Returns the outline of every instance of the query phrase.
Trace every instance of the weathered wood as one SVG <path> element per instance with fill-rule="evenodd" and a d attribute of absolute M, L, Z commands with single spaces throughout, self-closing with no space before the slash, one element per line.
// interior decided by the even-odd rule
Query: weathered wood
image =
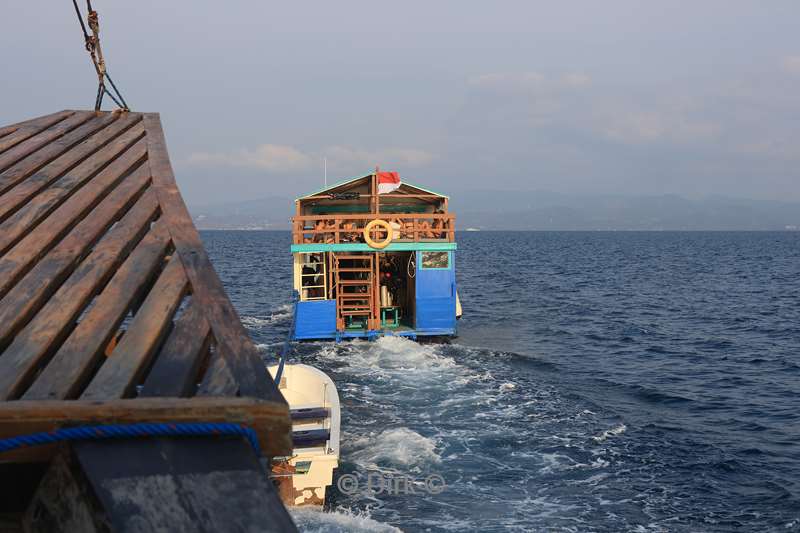
<path fill-rule="evenodd" d="M 160 398 L 140 398 L 105 401 L 30 401 L 0 402 L 0 438 L 11 436 L 52 430 L 65 425 L 129 424 L 143 422 L 170 422 L 179 423 L 196 421 L 241 423 L 255 430 L 264 455 L 275 456 L 291 455 L 291 425 L 289 411 L 285 402 L 276 402 L 250 398 L 216 397 Z M 0 461 L 6 457 L 0 454 Z"/>
<path fill-rule="evenodd" d="M 179 257 L 175 253 L 159 277 L 119 343 L 110 356 L 103 364 L 80 398 L 87 400 L 103 400 L 128 397 L 146 368 L 159 344 L 171 325 L 172 318 L 188 288 L 188 281 Z"/>
<path fill-rule="evenodd" d="M 113 530 L 126 533 L 148 533 L 154 531 L 239 532 L 284 532 L 297 531 L 281 502 L 266 473 L 249 446 L 240 438 L 192 438 L 188 439 L 155 439 L 148 442 L 133 440 L 118 442 L 86 442 L 75 445 L 76 455 L 102 504 Z M 119 462 L 119 457 L 126 457 L 124 462 Z"/>
<path fill-rule="evenodd" d="M 177 189 L 157 114 L 65 112 L 0 129 L 0 282 L 0 401 L 0 434 L 0 438 L 75 425 L 147 422 L 238 422 L 254 428 L 266 456 L 291 454 L 291 423 L 287 405 L 267 373 L 257 349 L 247 335 L 210 262 Z M 174 506 L 188 516 L 193 529 L 205 522 L 191 498 L 206 498 L 207 514 L 225 516 L 220 510 L 233 499 L 223 476 L 220 483 L 202 484 L 202 492 L 180 482 Z M 102 444 L 129 456 L 122 463 L 141 468 L 139 459 L 157 447 L 170 463 L 158 465 L 159 476 L 193 451 L 172 452 L 171 445 L 191 448 L 193 443 L 180 439 L 141 439 L 133 449 L 119 441 Z M 0 463 L 50 460 L 58 446 L 48 445 L 0 453 Z M 252 499 L 247 508 L 265 520 L 277 513 L 262 500 Z M 263 470 L 246 482 L 245 492 L 269 485 Z M 100 466 L 106 456 L 86 454 L 85 472 Z M 215 446 L 242 445 L 241 439 L 201 439 Z M 247 513 L 236 510 L 244 525 L 268 529 Z M 161 504 L 169 499 L 156 491 L 144 498 Z M 172 320 L 187 294 L 190 302 L 179 318 Z M 115 505 L 109 500 L 103 504 L 103 513 Z"/>
<path fill-rule="evenodd" d="M 182 316 L 176 321 L 173 329 L 147 377 L 139 396 L 144 397 L 162 396 L 169 397 L 190 396 L 196 388 L 201 368 L 206 361 L 212 339 L 210 326 L 204 317 L 200 306 L 193 299 Z"/>
<path fill-rule="evenodd" d="M 85 315 L 23 397 L 26 400 L 48 400 L 76 398 L 84 388 L 91 374 L 104 356 L 103 350 L 117 330 L 134 301 L 147 287 L 147 281 L 152 278 L 161 263 L 170 241 L 162 224 L 156 223 L 155 227 L 146 235 L 125 261 L 95 300 L 94 305 Z"/>
<path fill-rule="evenodd" d="M 0 190 L 7 191 L 22 181 L 61 156 L 70 152 L 75 147 L 97 132 L 116 120 L 117 115 L 102 115 L 93 117 L 62 137 L 44 146 L 32 156 L 28 157 L 2 173 L 0 177 Z"/>
<path fill-rule="evenodd" d="M 0 297 L 4 296 L 13 285 L 34 265 L 35 261 L 45 255 L 56 243 L 59 251 L 70 256 L 92 244 L 107 227 L 95 220 L 100 216 L 99 210 L 93 210 L 113 189 L 115 191 L 104 204 L 108 211 L 119 212 L 121 207 L 125 207 L 126 195 L 140 190 L 150 179 L 148 166 L 141 164 L 145 154 L 145 146 L 140 141 L 130 150 L 107 167 L 96 177 L 57 209 L 42 223 L 29 233 L 0 259 Z M 69 237 L 58 242 L 69 231 Z M 49 254 L 48 256 L 60 257 L 60 254 Z M 122 187 L 114 189 L 123 180 Z M 93 211 L 92 216 L 85 217 Z"/>
<path fill-rule="evenodd" d="M 10 131 L 0 139 L 0 154 L 16 145 L 73 114 L 75 111 L 62 111 L 35 119 L 15 124 L 3 129 Z"/>
<path fill-rule="evenodd" d="M 71 131 L 94 117 L 93 113 L 75 113 L 64 120 L 18 144 L 0 155 L 0 172 L 3 172 L 20 161 L 27 158 L 26 164 L 28 164 L 33 168 L 39 168 L 48 162 L 47 156 L 43 157 L 35 152 Z M 4 192 L 11 184 L 0 180 L 0 192 Z"/>
<path fill-rule="evenodd" d="M 180 256 L 193 290 L 193 296 L 204 309 L 217 343 L 217 350 L 236 379 L 238 390 L 219 388 L 205 389 L 217 394 L 238 394 L 271 399 L 275 401 L 285 401 L 271 379 L 265 379 L 263 362 L 254 344 L 247 335 L 235 310 L 225 294 L 223 287 L 203 247 L 196 229 L 191 222 L 191 217 L 178 191 L 171 165 L 167 156 L 166 143 L 158 116 L 154 113 L 143 116 L 148 135 L 149 162 L 154 185 L 164 212 L 164 216 L 177 251 Z"/>
<path fill-rule="evenodd" d="M 52 197 L 55 193 L 60 199 L 65 196 L 60 193 L 74 191 L 121 152 L 128 149 L 138 138 L 127 136 L 114 141 L 140 120 L 142 115 L 130 115 L 126 114 L 95 134 L 13 187 L 0 197 L 0 222 L 22 208 L 31 209 L 33 205 L 43 204 L 49 207 L 55 204 L 44 200 L 43 196 Z M 51 212 L 37 207 L 36 213 L 39 218 Z M 96 153 L 107 145 L 113 142 L 112 148 Z M 143 128 L 139 132 L 139 137 L 144 135 Z M 39 220 L 35 217 L 27 217 L 33 220 Z M 54 184 L 50 189 L 42 190 Z M 3 174 L 8 175 L 10 171 Z"/>
<path fill-rule="evenodd" d="M 28 273 L 0 302 L 0 349 L 6 346 L 11 337 L 41 306 L 44 300 L 50 296 L 77 265 L 77 260 L 84 255 L 97 240 L 121 217 L 143 192 L 150 180 L 143 165 L 128 179 L 103 200 L 91 216 L 84 219 L 49 253 L 39 262 Z M 0 260 L 0 283 L 11 281 L 2 279 L 3 274 L 12 277 L 21 270 L 17 264 L 7 260 L 7 256 Z M 31 251 L 21 250 L 31 255 Z"/>
<path fill-rule="evenodd" d="M 22 521 L 26 533 L 46 533 L 71 531 L 85 533 L 110 533 L 112 530 L 101 503 L 78 462 L 77 458 L 69 447 L 63 446 L 50 465 L 44 478 L 32 498 Z"/>
<path fill-rule="evenodd" d="M 48 353 L 67 336 L 75 320 L 99 288 L 109 279 L 113 272 L 150 227 L 150 223 L 157 214 L 158 206 L 153 193 L 149 191 L 98 244 L 91 253 L 49 299 L 37 315 L 16 337 L 0 359 L 0 399 L 13 399 L 18 397 L 31 380 L 32 376 Z M 0 322 L 13 328 L 13 322 L 25 313 L 19 313 L 5 319 L 0 312 Z M 10 305 L 0 311 L 11 310 L 15 309 Z"/>

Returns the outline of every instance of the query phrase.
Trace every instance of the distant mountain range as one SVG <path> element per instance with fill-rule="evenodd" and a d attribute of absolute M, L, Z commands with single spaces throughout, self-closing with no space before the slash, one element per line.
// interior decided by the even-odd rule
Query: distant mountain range
<path fill-rule="evenodd" d="M 453 194 L 449 206 L 457 214 L 457 228 L 462 229 L 472 228 L 483 230 L 800 230 L 800 203 L 757 200 L 712 196 L 694 200 L 675 195 L 629 196 L 625 195 L 576 195 L 539 191 L 517 191 L 471 190 Z M 201 229 L 257 229 L 288 230 L 294 204 L 289 198 L 268 197 L 254 200 L 190 207 L 196 225 Z"/>

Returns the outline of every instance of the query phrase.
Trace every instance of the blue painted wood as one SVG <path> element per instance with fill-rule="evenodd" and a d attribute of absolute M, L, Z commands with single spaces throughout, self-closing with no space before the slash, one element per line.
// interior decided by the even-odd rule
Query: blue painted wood
<path fill-rule="evenodd" d="M 445 334 L 454 334 L 456 325 L 455 311 L 456 306 L 455 253 L 451 253 L 449 269 L 424 269 L 418 268 L 416 274 L 416 318 L 415 329 L 418 334 L 435 331 Z M 417 251 L 416 256 L 416 265 L 422 265 L 422 251 Z"/>
<path fill-rule="evenodd" d="M 298 301 L 295 305 L 295 315 L 296 325 L 295 329 L 294 340 L 332 338 L 336 336 L 336 300 L 319 300 L 317 301 Z"/>
<path fill-rule="evenodd" d="M 291 409 L 290 414 L 292 420 L 303 420 L 312 419 L 327 418 L 330 414 L 330 410 L 325 407 L 314 407 L 310 408 Z"/>
<path fill-rule="evenodd" d="M 322 445 L 330 438 L 330 429 L 314 429 L 316 430 L 294 431 L 292 433 L 293 446 L 297 447 L 306 447 Z"/>

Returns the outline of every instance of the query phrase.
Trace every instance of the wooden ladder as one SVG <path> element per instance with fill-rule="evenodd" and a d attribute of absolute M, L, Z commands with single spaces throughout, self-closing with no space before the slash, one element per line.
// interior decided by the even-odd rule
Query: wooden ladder
<path fill-rule="evenodd" d="M 366 317 L 368 329 L 376 329 L 377 318 L 375 308 L 376 297 L 375 282 L 375 255 L 370 253 L 364 254 L 337 254 L 332 252 L 332 287 L 335 288 L 337 313 L 337 330 L 342 331 L 346 330 L 346 317 L 353 317 L 357 316 Z"/>

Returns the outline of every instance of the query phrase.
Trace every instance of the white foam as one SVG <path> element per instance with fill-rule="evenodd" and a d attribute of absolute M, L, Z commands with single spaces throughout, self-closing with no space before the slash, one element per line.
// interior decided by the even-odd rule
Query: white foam
<path fill-rule="evenodd" d="M 401 530 L 393 526 L 379 522 L 369 517 L 367 513 L 354 512 L 348 509 L 338 509 L 334 512 L 324 512 L 312 509 L 296 508 L 290 508 L 290 512 L 299 530 L 304 533 L 392 533 L 401 532 Z"/>
<path fill-rule="evenodd" d="M 432 439 L 425 437 L 410 429 L 403 427 L 385 430 L 380 433 L 353 439 L 349 445 L 357 449 L 348 455 L 348 459 L 353 461 L 366 468 L 380 469 L 380 466 L 399 467 L 406 469 L 423 466 L 427 464 L 441 462 L 441 457 L 436 451 L 436 442 Z"/>
<path fill-rule="evenodd" d="M 241 322 L 245 327 L 253 329 L 259 329 L 290 318 L 292 314 L 292 304 L 284 304 L 273 310 L 269 315 L 263 316 L 241 316 Z"/>
<path fill-rule="evenodd" d="M 625 432 L 627 428 L 624 424 L 620 424 L 620 425 L 610 429 L 603 432 L 599 435 L 592 437 L 596 442 L 603 442 L 609 438 L 613 436 L 621 435 Z"/>
<path fill-rule="evenodd" d="M 408 381 L 433 380 L 446 383 L 466 374 L 473 374 L 469 370 L 458 366 L 452 358 L 440 354 L 437 345 L 421 345 L 412 340 L 393 336 L 384 336 L 372 342 L 357 340 L 341 345 L 329 345 L 321 349 L 318 356 L 345 365 L 348 372 L 354 375 L 375 378 L 395 378 Z M 443 373 L 451 376 L 443 380 Z"/>

